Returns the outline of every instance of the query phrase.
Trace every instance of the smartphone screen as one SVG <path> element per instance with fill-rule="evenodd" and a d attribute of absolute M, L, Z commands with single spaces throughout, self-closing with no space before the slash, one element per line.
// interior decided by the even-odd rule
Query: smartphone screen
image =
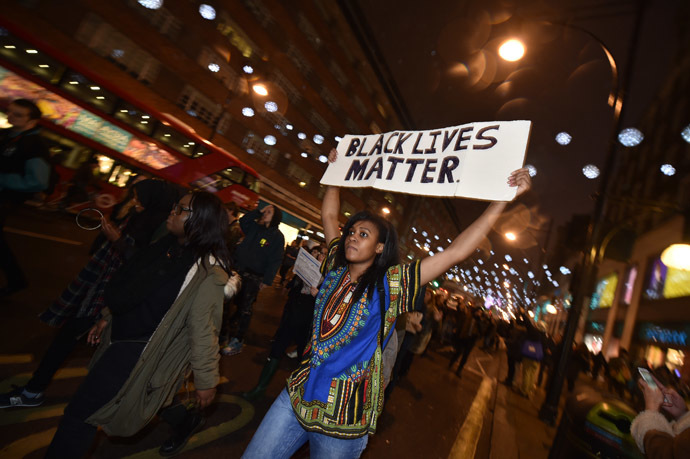
<path fill-rule="evenodd" d="M 656 383 L 648 370 L 644 368 L 638 367 L 638 370 L 641 376 L 648 386 L 653 389 L 657 389 L 658 387 Z"/>

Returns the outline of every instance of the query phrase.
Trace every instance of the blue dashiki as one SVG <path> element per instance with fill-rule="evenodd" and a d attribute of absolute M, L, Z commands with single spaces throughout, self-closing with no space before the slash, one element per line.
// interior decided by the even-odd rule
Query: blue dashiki
<path fill-rule="evenodd" d="M 335 256 L 340 238 L 331 242 L 328 256 L 322 266 L 325 278 L 317 296 L 311 341 L 300 365 L 287 380 L 287 389 L 293 409 L 300 424 L 307 430 L 341 438 L 355 438 L 375 432 L 377 420 L 383 407 L 382 349 L 379 345 L 381 329 L 381 314 L 378 291 L 374 291 L 372 300 L 368 302 L 366 292 L 356 304 L 350 304 L 357 283 L 351 283 L 349 270 L 345 267 L 334 268 Z M 388 269 L 383 287 L 386 297 L 384 336 L 388 337 L 398 315 L 404 313 L 413 308 L 420 289 L 419 260 L 407 265 L 395 265 Z"/>

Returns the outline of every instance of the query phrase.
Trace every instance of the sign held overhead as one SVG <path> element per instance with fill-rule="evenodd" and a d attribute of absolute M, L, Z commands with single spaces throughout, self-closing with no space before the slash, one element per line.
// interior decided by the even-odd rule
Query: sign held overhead
<path fill-rule="evenodd" d="M 506 181 L 511 172 L 522 167 L 529 138 L 531 121 L 511 121 L 478 122 L 441 129 L 422 131 L 397 131 L 374 135 L 345 135 L 338 145 L 338 159 L 330 164 L 321 180 L 321 184 L 345 187 L 369 187 L 396 192 L 430 196 L 459 197 L 493 201 L 513 200 L 517 189 L 509 187 Z"/>

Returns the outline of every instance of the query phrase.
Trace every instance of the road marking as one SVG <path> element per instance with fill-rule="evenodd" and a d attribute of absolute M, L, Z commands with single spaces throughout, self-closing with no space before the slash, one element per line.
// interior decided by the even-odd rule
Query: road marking
<path fill-rule="evenodd" d="M 235 404 L 240 406 L 240 412 L 237 416 L 230 420 L 203 430 L 192 436 L 182 452 L 191 450 L 216 440 L 242 428 L 252 420 L 255 413 L 253 405 L 239 396 L 222 394 L 217 399 L 217 403 Z M 56 427 L 51 429 L 21 438 L 9 444 L 0 451 L 0 457 L 24 457 L 31 453 L 49 445 L 58 427 Z M 57 416 L 61 415 L 66 404 L 62 404 L 17 412 L 16 418 L 22 418 L 17 422 L 25 422 L 32 420 Z M 160 459 L 158 447 L 150 449 L 126 457 L 131 459 L 154 458 Z M 1 425 L 12 424 L 12 421 L 5 424 L 6 418 Z M 29 416 L 25 415 L 30 412 Z M 14 413 L 10 412 L 10 416 Z"/>
<path fill-rule="evenodd" d="M 243 427 L 250 422 L 254 415 L 254 409 L 253 405 L 239 396 L 222 394 L 217 399 L 217 403 L 222 403 L 235 404 L 240 406 L 241 412 L 234 418 L 229 421 L 205 429 L 192 436 L 187 444 L 181 453 L 197 448 L 227 435 Z M 126 459 L 142 459 L 153 458 L 160 459 L 159 448 L 155 447 L 126 457 Z"/>
<path fill-rule="evenodd" d="M 23 386 L 31 378 L 32 374 L 30 373 L 22 373 L 3 380 L 0 384 L 0 393 L 11 391 L 13 385 Z M 87 368 L 83 367 L 70 367 L 58 370 L 53 379 L 67 379 L 86 376 L 88 372 Z"/>
<path fill-rule="evenodd" d="M 484 377 L 470 408 L 468 413 L 461 427 L 457 437 L 449 455 L 449 459 L 473 459 L 476 451 L 477 444 L 479 440 L 484 420 L 484 415 L 486 411 L 491 394 L 495 379 L 493 378 Z"/>
<path fill-rule="evenodd" d="M 0 364 L 12 364 L 25 363 L 29 363 L 33 361 L 33 354 L 0 354 Z"/>
<path fill-rule="evenodd" d="M 62 416 L 67 403 L 62 403 L 64 404 L 51 405 L 34 408 L 25 408 L 18 410 L 4 411 L 0 419 L 0 426 L 4 426 L 14 424 L 18 424 L 32 421 L 40 419 L 45 419 L 53 417 Z"/>
<path fill-rule="evenodd" d="M 79 246 L 84 244 L 81 242 L 49 235 L 27 231 L 11 227 L 5 227 L 4 230 L 6 232 L 30 237 L 58 242 L 66 244 Z"/>
<path fill-rule="evenodd" d="M 57 427 L 51 429 L 24 437 L 4 447 L 0 452 L 0 457 L 17 458 L 21 458 L 25 457 L 30 453 L 49 445 L 57 429 Z"/>

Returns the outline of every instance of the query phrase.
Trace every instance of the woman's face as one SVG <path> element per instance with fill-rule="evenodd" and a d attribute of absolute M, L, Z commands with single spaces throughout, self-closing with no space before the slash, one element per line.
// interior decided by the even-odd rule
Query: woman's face
<path fill-rule="evenodd" d="M 185 236 L 184 226 L 186 222 L 190 217 L 192 212 L 191 205 L 191 195 L 185 195 L 173 208 L 170 213 L 166 222 L 166 226 L 169 232 L 179 238 L 181 238 Z"/>
<path fill-rule="evenodd" d="M 377 227 L 372 221 L 362 220 L 355 223 L 350 229 L 345 238 L 345 258 L 350 263 L 360 263 L 373 261 L 377 254 L 382 253 L 384 247 L 383 243 L 378 242 L 379 234 Z"/>

